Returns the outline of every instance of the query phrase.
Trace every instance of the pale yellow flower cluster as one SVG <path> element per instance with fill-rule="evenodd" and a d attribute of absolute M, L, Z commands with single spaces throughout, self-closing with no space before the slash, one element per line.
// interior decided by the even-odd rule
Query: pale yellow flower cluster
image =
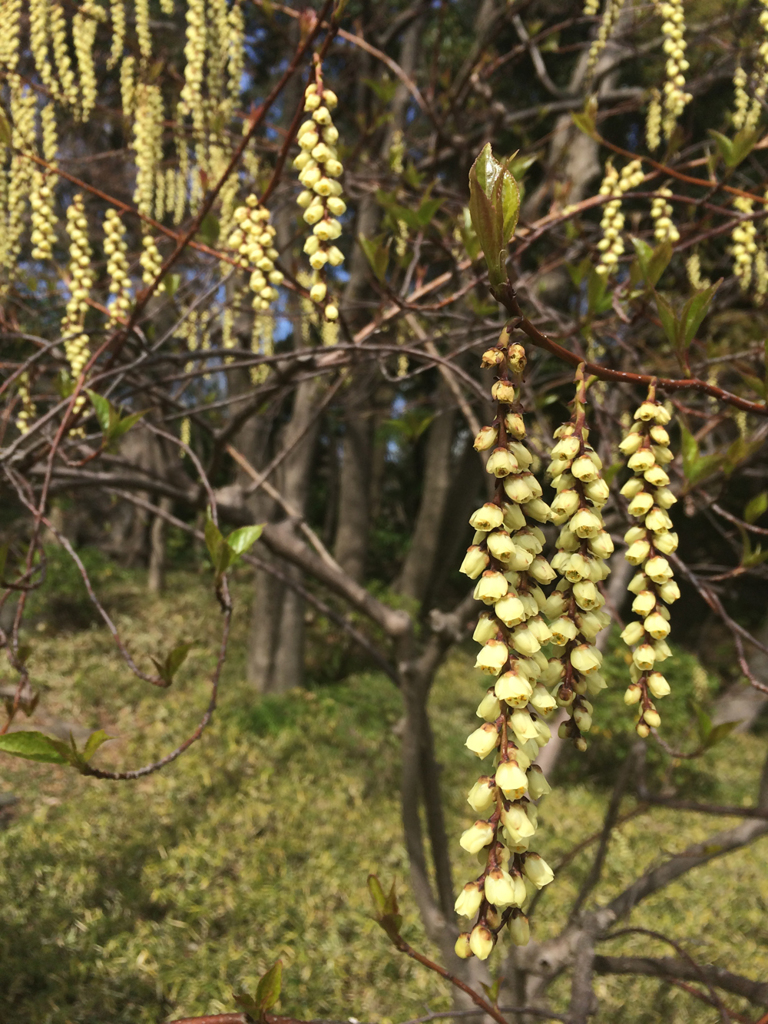
<path fill-rule="evenodd" d="M 163 261 L 156 242 L 153 236 L 148 232 L 143 235 L 142 244 L 142 251 L 139 258 L 139 261 L 142 268 L 142 281 L 144 285 L 149 286 L 155 281 L 161 269 Z"/>
<path fill-rule="evenodd" d="M 606 4 L 596 37 L 589 50 L 587 68 L 588 75 L 594 70 L 601 52 L 603 51 L 624 5 L 625 0 L 606 0 Z M 598 2 L 590 3 L 590 0 L 586 0 L 584 14 L 597 14 Z"/>
<path fill-rule="evenodd" d="M 599 7 L 599 0 L 585 0 L 583 11 L 584 16 L 588 17 L 590 16 L 594 16 L 598 13 Z"/>
<path fill-rule="evenodd" d="M 107 63 L 107 68 L 111 70 L 121 60 L 124 48 L 126 31 L 126 16 L 124 0 L 110 0 L 110 16 L 112 24 L 112 37 L 110 53 Z"/>
<path fill-rule="evenodd" d="M 54 207 L 54 191 L 46 175 L 40 171 L 35 171 L 33 188 L 30 197 L 32 231 L 30 238 L 33 247 L 31 255 L 33 259 L 50 259 L 53 254 L 53 248 L 56 238 L 56 229 L 57 219 Z"/>
<path fill-rule="evenodd" d="M 109 290 L 111 297 L 107 306 L 110 316 L 108 327 L 114 325 L 119 317 L 127 313 L 131 307 L 129 267 L 127 256 L 127 244 L 125 240 L 125 225 L 116 210 L 111 208 L 106 211 L 103 227 L 105 236 L 104 252 L 107 257 L 107 273 L 109 277 Z"/>
<path fill-rule="evenodd" d="M 610 615 L 603 610 L 605 601 L 597 586 L 610 572 L 607 562 L 615 547 L 603 524 L 601 511 L 609 496 L 609 489 L 601 474 L 601 460 L 589 443 L 589 433 L 585 423 L 585 390 L 581 368 L 577 378 L 577 392 L 572 420 L 556 430 L 549 469 L 557 494 L 551 505 L 554 522 L 561 527 L 551 567 L 562 577 L 544 606 L 554 644 L 564 649 L 561 658 L 549 660 L 548 685 L 560 684 L 556 694 L 557 704 L 569 708 L 569 719 L 560 725 L 560 737 L 572 739 L 579 750 L 587 749 L 582 734 L 590 730 L 593 706 L 586 697 L 594 696 L 607 686 L 600 670 L 603 656 L 595 645 L 598 634 L 610 623 Z"/>
<path fill-rule="evenodd" d="M 631 609 L 640 618 L 627 624 L 621 638 L 632 648 L 631 683 L 624 696 L 627 705 L 640 704 L 640 716 L 635 728 L 640 736 L 645 737 L 660 724 L 660 716 L 651 698 L 659 699 L 671 692 L 667 680 L 658 670 L 658 665 L 669 657 L 671 652 L 666 640 L 670 631 L 668 606 L 679 598 L 680 592 L 667 557 L 677 549 L 678 539 L 667 511 L 677 500 L 668 486 L 669 478 L 664 468 L 674 457 L 669 448 L 670 440 L 666 428 L 671 415 L 656 398 L 653 386 L 647 398 L 635 412 L 635 423 L 619 446 L 634 474 L 620 492 L 629 501 L 628 513 L 640 522 L 624 535 L 628 546 L 625 557 L 638 571 L 629 584 L 629 591 L 635 595 Z"/>
<path fill-rule="evenodd" d="M 93 53 L 94 44 L 98 25 L 106 16 L 102 8 L 92 0 L 85 0 L 72 20 L 72 37 L 78 65 L 80 93 L 77 115 L 79 120 L 85 122 L 94 108 L 97 96 L 97 83 Z"/>
<path fill-rule="evenodd" d="M 26 219 L 26 204 L 35 184 L 34 165 L 21 154 L 28 152 L 34 152 L 36 148 L 36 127 L 35 123 L 36 101 L 35 93 L 21 82 L 20 76 L 14 75 L 9 76 L 10 109 L 11 117 L 11 161 L 9 170 L 2 176 L 5 194 L 0 209 L 5 215 L 5 223 L 0 222 L 0 266 L 7 268 L 9 279 L 17 268 L 22 246 L 22 239 L 27 226 Z"/>
<path fill-rule="evenodd" d="M 339 134 L 333 122 L 331 112 L 338 104 L 338 99 L 332 91 L 310 82 L 305 91 L 305 110 L 312 116 L 299 127 L 297 138 L 301 151 L 294 161 L 303 189 L 296 201 L 304 211 L 303 220 L 313 228 L 313 234 L 306 240 L 304 250 L 315 273 L 310 290 L 310 298 L 317 304 L 324 304 L 325 317 L 332 321 L 338 319 L 338 306 L 332 301 L 327 301 L 326 265 L 340 266 L 344 259 L 343 252 L 333 243 L 341 236 L 342 227 L 338 219 L 346 210 L 341 184 L 338 180 L 343 171 L 336 146 Z"/>
<path fill-rule="evenodd" d="M 680 238 L 680 234 L 672 219 L 673 209 L 667 198 L 673 194 L 669 188 L 660 188 L 652 200 L 651 209 L 651 217 L 654 223 L 654 238 L 660 242 L 669 241 L 675 244 Z"/>
<path fill-rule="evenodd" d="M 625 219 L 621 207 L 621 198 L 624 193 L 642 183 L 644 176 L 640 160 L 633 160 L 624 166 L 620 174 L 616 170 L 611 161 L 607 162 L 605 175 L 598 194 L 612 196 L 611 200 L 606 203 L 601 221 L 603 236 L 596 246 L 602 255 L 595 270 L 599 274 L 607 276 L 615 271 L 625 247 L 622 235 Z"/>
<path fill-rule="evenodd" d="M 162 144 L 164 111 L 162 94 L 159 86 L 143 83 L 136 88 L 136 102 L 133 145 L 135 152 L 136 174 L 136 183 L 133 197 L 141 214 L 151 217 L 153 210 L 153 203 L 156 184 L 156 172 L 162 158 Z"/>
<path fill-rule="evenodd" d="M 270 212 L 258 202 L 256 195 L 249 195 L 244 205 L 235 209 L 233 218 L 237 226 L 228 239 L 228 246 L 237 254 L 240 265 L 243 269 L 253 268 L 250 276 L 249 285 L 253 294 L 252 307 L 257 312 L 267 310 L 271 302 L 278 298 L 277 286 L 283 281 L 284 275 L 274 266 L 279 254 L 275 246 L 276 230 L 270 222 Z"/>
<path fill-rule="evenodd" d="M 514 942 L 525 945 L 529 936 L 528 920 L 521 909 L 530 892 L 551 882 L 554 874 L 544 860 L 528 848 L 537 826 L 536 800 L 550 789 L 535 760 L 551 734 L 544 719 L 557 705 L 546 686 L 553 681 L 551 666 L 540 648 L 553 637 L 541 614 L 547 600 L 540 587 L 556 577 L 542 553 L 545 537 L 538 524 L 550 521 L 552 514 L 531 468 L 533 458 L 525 442 L 526 432 L 513 378 L 522 375 L 526 357 L 521 345 L 511 344 L 505 329 L 496 348 L 484 353 L 483 364 L 496 366 L 499 377 L 492 389 L 497 411 L 493 425 L 483 427 L 475 441 L 476 450 L 491 451 L 485 468 L 497 481 L 494 499 L 475 511 L 469 520 L 476 533 L 460 570 L 477 581 L 474 596 L 486 606 L 474 632 L 474 639 L 482 645 L 475 666 L 494 680 L 476 711 L 484 723 L 467 738 L 466 746 L 481 759 L 493 755 L 493 768 L 472 787 L 467 800 L 479 818 L 461 837 L 460 844 L 470 854 L 480 854 L 481 874 L 465 885 L 456 902 L 457 913 L 477 920 L 470 931 L 461 933 L 455 946 L 458 956 L 488 958 L 503 926 L 508 924 Z"/>
<path fill-rule="evenodd" d="M 36 417 L 36 407 L 31 397 L 29 373 L 25 372 L 20 375 L 17 392 L 20 407 L 16 417 L 16 426 L 20 434 L 25 434 L 29 429 L 30 424 Z"/>
<path fill-rule="evenodd" d="M 650 152 L 654 152 L 658 148 L 661 143 L 662 111 L 661 96 L 657 89 L 653 89 L 649 100 L 646 118 L 645 135 L 646 133 L 646 143 Z"/>
<path fill-rule="evenodd" d="M 670 138 L 677 122 L 685 107 L 692 99 L 692 95 L 685 91 L 685 73 L 689 68 L 689 63 L 685 56 L 686 44 L 684 37 L 685 23 L 683 0 L 653 0 L 662 19 L 663 51 L 667 55 L 666 68 L 666 80 L 663 88 L 664 104 L 662 126 L 665 138 Z"/>
<path fill-rule="evenodd" d="M 752 279 L 753 261 L 758 250 L 756 238 L 756 227 L 753 220 L 743 220 L 736 225 L 731 233 L 732 246 L 731 251 L 734 262 L 734 273 L 743 291 L 748 289 Z M 744 214 L 751 214 L 753 210 L 753 201 L 745 197 L 739 196 L 734 199 L 733 205 L 736 210 Z"/>
<path fill-rule="evenodd" d="M 91 266 L 91 248 L 88 236 L 88 227 L 82 195 L 77 193 L 67 210 L 67 230 L 70 238 L 68 271 L 70 276 L 70 297 L 67 303 L 61 330 L 66 356 L 69 363 L 72 378 L 76 381 L 86 364 L 89 356 L 89 338 L 84 332 L 84 321 L 88 306 L 88 297 L 93 284 L 93 276 Z M 82 394 L 77 400 L 73 411 L 78 412 L 85 400 Z"/>

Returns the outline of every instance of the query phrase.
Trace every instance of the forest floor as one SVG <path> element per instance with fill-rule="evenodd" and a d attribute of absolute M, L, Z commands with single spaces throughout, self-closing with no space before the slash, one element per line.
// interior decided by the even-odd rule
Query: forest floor
<path fill-rule="evenodd" d="M 398 807 L 400 697 L 384 675 L 359 670 L 335 682 L 318 669 L 308 688 L 260 700 L 243 679 L 249 581 L 243 570 L 232 586 L 237 602 L 231 651 L 215 721 L 199 743 L 166 770 L 133 783 L 100 782 L 60 767 L 1 757 L 0 791 L 19 798 L 0 824 L 0 868 L 4 891 L 0 943 L 0 1020 L 5 1024 L 155 1024 L 179 1016 L 233 1009 L 233 990 L 253 994 L 260 974 L 278 957 L 284 963 L 283 1014 L 389 1023 L 450 1006 L 450 996 L 441 979 L 396 953 L 371 919 L 365 879 L 370 870 L 397 883 L 408 940 L 431 952 L 409 894 Z M 148 597 L 141 575 L 102 567 L 99 580 L 120 632 L 141 667 L 151 671 L 150 659 L 185 641 L 195 644 L 170 690 L 159 691 L 130 677 L 103 625 L 88 621 L 87 607 L 77 629 L 60 625 L 73 608 L 33 607 L 30 666 L 47 718 L 88 730 L 105 728 L 113 737 L 93 762 L 103 767 L 135 767 L 166 753 L 193 729 L 208 701 L 206 679 L 213 665 L 219 616 L 205 576 L 173 573 L 163 597 Z M 634 910 L 628 923 L 674 937 L 695 958 L 762 980 L 768 977 L 768 839 L 695 871 Z M 632 714 L 623 706 L 625 656 L 617 645 L 607 659 L 610 688 L 599 702 L 588 754 L 563 756 L 540 810 L 540 850 L 553 866 L 600 827 L 617 766 L 632 740 Z M 431 708 L 452 838 L 473 818 L 464 797 L 479 767 L 463 746 L 481 691 L 468 649 L 456 651 L 439 674 Z M 654 746 L 648 753 L 652 784 L 697 799 L 742 806 L 752 804 L 767 741 L 759 732 L 729 736 L 695 762 L 680 762 L 670 776 L 668 761 Z M 605 903 L 652 863 L 735 822 L 729 819 L 657 809 L 632 816 L 616 830 L 595 899 Z M 598 977 L 599 1024 L 689 1024 L 721 1020 L 720 1014 L 676 988 L 645 979 Z M 706 708 L 717 686 L 690 655 L 677 650 L 669 675 L 674 690 L 663 709 L 665 737 L 691 750 L 690 701 Z M 590 864 L 590 846 L 561 871 L 537 907 L 535 934 L 544 937 L 559 928 Z M 600 952 L 675 955 L 665 943 L 637 935 L 606 943 Z M 316 622 L 311 629 L 310 666 L 328 664 L 334 634 Z M 453 843 L 456 888 L 470 875 L 470 859 Z M 758 1009 L 728 996 L 725 1002 L 747 1020 L 759 1019 Z M 624 814 L 637 805 L 631 794 L 621 806 Z"/>

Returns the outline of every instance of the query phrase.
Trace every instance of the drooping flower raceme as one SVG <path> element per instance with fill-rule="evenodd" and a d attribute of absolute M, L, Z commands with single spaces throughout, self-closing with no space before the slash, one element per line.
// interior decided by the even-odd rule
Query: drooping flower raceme
<path fill-rule="evenodd" d="M 678 599 L 680 592 L 667 557 L 676 550 L 679 541 L 667 511 L 677 500 L 669 488 L 669 478 L 664 468 L 673 458 L 666 428 L 671 415 L 655 397 L 655 388 L 651 387 L 647 398 L 634 413 L 635 423 L 619 446 L 628 459 L 628 466 L 634 474 L 621 489 L 621 494 L 629 501 L 628 512 L 639 522 L 624 535 L 628 546 L 625 557 L 638 571 L 628 586 L 634 597 L 632 609 L 639 619 L 630 622 L 622 632 L 622 639 L 632 648 L 631 683 L 624 696 L 627 705 L 640 704 L 640 714 L 636 729 L 640 736 L 647 737 L 651 728 L 660 726 L 660 717 L 652 699 L 666 696 L 670 691 L 669 684 L 657 667 L 672 654 L 666 640 L 670 630 L 668 605 Z"/>
<path fill-rule="evenodd" d="M 550 660 L 546 676 L 550 685 L 561 684 L 555 694 L 559 705 L 569 708 L 570 718 L 560 725 L 560 736 L 573 739 L 579 750 L 587 749 L 582 733 L 590 730 L 593 706 L 586 696 L 593 696 L 607 686 L 600 671 L 602 656 L 595 644 L 598 633 L 610 623 L 610 617 L 603 609 L 605 601 L 597 586 L 609 573 L 607 561 L 613 551 L 613 543 L 603 524 L 601 510 L 609 497 L 608 487 L 601 474 L 601 460 L 588 441 L 589 434 L 585 422 L 585 384 L 582 365 L 577 374 L 577 389 L 572 420 L 558 429 L 549 470 L 557 494 L 551 505 L 553 521 L 561 527 L 552 566 L 562 578 L 546 602 L 544 610 L 550 621 L 552 643 L 563 648 L 562 658 Z"/>
<path fill-rule="evenodd" d="M 460 569 L 476 582 L 475 597 L 485 605 L 473 636 L 481 645 L 475 666 L 493 679 L 476 712 L 482 722 L 465 743 L 481 760 L 493 756 L 493 766 L 473 785 L 467 800 L 479 819 L 461 835 L 460 845 L 468 852 L 481 855 L 482 871 L 463 888 L 456 902 L 457 913 L 476 920 L 471 930 L 460 934 L 455 947 L 459 956 L 488 958 L 502 927 L 507 923 L 516 944 L 528 942 L 528 921 L 521 909 L 528 895 L 526 881 L 539 889 L 554 878 L 550 867 L 528 847 L 537 827 L 536 799 L 550 790 L 542 772 L 534 762 L 551 733 L 544 719 L 556 706 L 545 684 L 549 666 L 541 648 L 552 636 L 540 613 L 546 600 L 540 586 L 553 581 L 555 574 L 542 553 L 544 536 L 538 524 L 548 522 L 552 513 L 542 498 L 542 488 L 531 471 L 532 456 L 525 443 L 526 432 L 512 375 L 520 376 L 526 363 L 522 346 L 511 344 L 505 329 L 496 348 L 484 353 L 483 364 L 495 366 L 500 374 L 492 389 L 497 411 L 494 423 L 482 429 L 475 440 L 476 449 L 490 452 L 485 469 L 497 479 L 494 498 L 475 511 L 469 521 L 476 532 Z"/>
<path fill-rule="evenodd" d="M 309 83 L 305 92 L 305 110 L 311 117 L 298 128 L 297 138 L 301 151 L 293 162 L 304 190 L 297 197 L 297 204 L 304 210 L 303 219 L 314 231 L 303 246 L 314 272 L 313 282 L 310 288 L 310 297 L 314 303 L 323 304 L 326 320 L 338 320 L 338 307 L 328 296 L 325 265 L 340 266 L 344 259 L 341 250 L 334 244 L 341 234 L 341 224 L 338 219 L 346 210 L 339 178 L 343 171 L 336 146 L 339 134 L 333 122 L 331 111 L 338 105 L 338 99 L 332 91 L 323 87 L 318 68 L 318 82 Z"/>

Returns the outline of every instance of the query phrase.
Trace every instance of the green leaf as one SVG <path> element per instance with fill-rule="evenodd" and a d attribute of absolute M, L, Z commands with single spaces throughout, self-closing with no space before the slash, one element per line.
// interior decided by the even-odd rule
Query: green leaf
<path fill-rule="evenodd" d="M 172 299 L 175 295 L 181 283 L 181 275 L 177 273 L 170 273 L 165 275 L 162 281 L 162 285 L 168 297 Z"/>
<path fill-rule="evenodd" d="M 256 1020 L 258 1020 L 260 1015 L 259 1006 L 253 998 L 243 993 L 233 993 L 233 999 L 242 1010 Z"/>
<path fill-rule="evenodd" d="M 214 566 L 218 561 L 220 551 L 225 542 L 223 537 L 220 531 L 213 521 L 208 513 L 206 517 L 204 531 L 206 546 Z"/>
<path fill-rule="evenodd" d="M 726 738 L 740 723 L 740 720 L 720 723 L 711 727 L 707 736 L 704 742 L 705 749 L 709 749 L 719 742 Z"/>
<path fill-rule="evenodd" d="M 471 261 L 474 261 L 479 256 L 481 249 L 480 244 L 472 223 L 470 212 L 468 207 L 464 207 L 462 213 L 460 220 L 460 231 L 465 249 Z"/>
<path fill-rule="evenodd" d="M 416 218 L 420 227 L 425 227 L 429 225 L 440 207 L 445 200 L 441 198 L 429 198 L 422 201 L 416 213 Z"/>
<path fill-rule="evenodd" d="M 676 351 L 678 349 L 679 323 L 676 313 L 671 304 L 654 290 L 653 293 L 662 326 L 669 342 Z"/>
<path fill-rule="evenodd" d="M 115 416 L 113 408 L 108 399 L 98 394 L 90 389 L 85 389 L 88 395 L 94 408 L 102 433 L 106 436 L 109 432 L 110 426 L 114 420 Z"/>
<path fill-rule="evenodd" d="M 598 107 L 597 97 L 592 96 L 587 100 L 583 112 L 571 112 L 571 118 L 578 129 L 591 138 L 595 139 L 599 138 L 596 128 L 596 123 L 595 118 Z"/>
<path fill-rule="evenodd" d="M 705 710 L 698 706 L 694 706 L 697 722 L 697 728 L 701 745 L 705 747 L 712 731 L 712 723 L 711 718 Z"/>
<path fill-rule="evenodd" d="M 48 736 L 38 731 L 20 731 L 0 736 L 0 751 L 29 760 L 40 762 L 58 764 L 72 763 L 67 745 Z"/>
<path fill-rule="evenodd" d="M 246 526 L 237 529 L 230 534 L 227 538 L 227 544 L 234 555 L 240 555 L 247 552 L 259 538 L 263 531 L 265 523 L 260 525 Z"/>
<path fill-rule="evenodd" d="M 766 398 L 766 382 L 753 375 L 745 373 L 737 368 L 737 371 L 745 382 L 754 391 L 762 398 Z"/>
<path fill-rule="evenodd" d="M 510 171 L 493 156 L 490 144 L 486 144 L 470 170 L 469 179 L 470 195 L 469 208 L 473 226 L 485 256 L 492 290 L 499 288 L 506 279 L 505 261 L 506 257 L 506 247 L 516 227 L 519 210 L 519 189 Z"/>
<path fill-rule="evenodd" d="M 368 888 L 376 911 L 378 915 L 384 914 L 386 910 L 386 899 L 378 877 L 369 873 L 367 881 Z"/>
<path fill-rule="evenodd" d="M 768 491 L 763 491 L 751 499 L 747 504 L 744 511 L 744 518 L 747 523 L 754 524 L 768 509 Z"/>
<path fill-rule="evenodd" d="M 687 349 L 693 340 L 708 310 L 715 293 L 722 282 L 722 278 L 708 288 L 697 292 L 684 304 L 681 315 L 681 336 L 680 341 L 682 349 Z"/>
<path fill-rule="evenodd" d="M 379 235 L 372 239 L 367 238 L 361 234 L 358 238 L 361 247 L 375 276 L 380 283 L 384 284 L 389 260 L 389 251 L 387 246 L 383 242 L 384 235 Z"/>
<path fill-rule="evenodd" d="M 99 730 L 90 734 L 85 744 L 81 755 L 82 761 L 86 763 L 90 761 L 93 756 L 96 752 L 104 743 L 113 738 L 103 730 Z"/>
<path fill-rule="evenodd" d="M 213 246 L 218 239 L 220 227 L 219 221 L 217 217 L 213 212 L 209 212 L 202 220 L 199 230 L 199 235 L 202 241 L 209 246 Z"/>
<path fill-rule="evenodd" d="M 654 288 L 672 259 L 673 251 L 672 243 L 667 239 L 653 249 L 643 240 L 633 237 L 632 241 L 638 258 L 638 262 L 645 282 L 648 287 Z"/>
<path fill-rule="evenodd" d="M 689 484 L 692 486 L 716 472 L 723 466 L 723 456 L 719 453 L 714 453 L 699 458 L 691 468 L 687 476 Z"/>
<path fill-rule="evenodd" d="M 722 134 L 710 128 L 709 133 L 714 139 L 719 152 L 728 168 L 732 169 L 739 165 L 749 154 L 754 148 L 759 138 L 759 134 L 756 130 L 742 129 L 737 133 L 732 141 Z"/>
<path fill-rule="evenodd" d="M 730 139 L 721 133 L 713 129 L 709 129 L 708 133 L 714 140 L 720 155 L 728 167 L 733 166 L 733 145 Z"/>
<path fill-rule="evenodd" d="M 591 315 L 598 315 L 608 311 L 612 305 L 612 295 L 608 290 L 606 276 L 597 273 L 594 267 L 590 268 L 589 278 L 587 284 L 587 299 L 588 313 Z"/>
<path fill-rule="evenodd" d="M 146 415 L 147 410 L 131 414 L 120 419 L 110 427 L 108 439 L 111 442 L 117 441 L 129 431 L 141 418 Z"/>
<path fill-rule="evenodd" d="M 278 959 L 269 970 L 263 975 L 258 984 L 255 999 L 257 1005 L 259 1009 L 259 1018 L 263 1019 L 266 1012 L 275 1006 L 280 996 L 282 981 L 282 961 Z"/>

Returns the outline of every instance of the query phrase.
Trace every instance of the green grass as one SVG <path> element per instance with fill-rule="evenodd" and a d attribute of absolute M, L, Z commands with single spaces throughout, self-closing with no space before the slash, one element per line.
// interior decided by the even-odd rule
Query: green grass
<path fill-rule="evenodd" d="M 248 577 L 233 584 L 237 603 L 232 650 L 215 723 L 200 743 L 165 771 L 135 783 L 103 783 L 60 768 L 2 758 L 0 787 L 21 797 L 16 814 L 0 837 L 4 897 L 0 935 L 0 1020 L 13 1024 L 151 1024 L 180 1015 L 231 1010 L 233 989 L 253 993 L 260 974 L 279 956 L 285 963 L 282 1011 L 306 1018 L 322 1016 L 388 1022 L 448 1006 L 451 998 L 441 980 L 394 952 L 370 918 L 365 882 L 369 870 L 397 880 L 408 939 L 430 951 L 408 890 L 398 804 L 399 742 L 393 729 L 402 712 L 399 694 L 383 676 L 369 672 L 278 698 L 257 699 L 243 679 Z M 150 656 L 192 639 L 196 645 L 169 692 L 160 692 L 130 678 L 102 627 L 58 633 L 46 621 L 44 604 L 31 635 L 31 665 L 47 711 L 118 737 L 97 756 L 99 765 L 134 767 L 167 751 L 191 730 L 205 705 L 219 618 L 206 576 L 173 574 L 166 598 L 148 598 L 135 574 L 103 580 L 119 630 L 145 669 Z M 731 857 L 697 870 L 632 912 L 631 923 L 660 930 L 683 942 L 692 955 L 760 979 L 768 976 L 766 840 Z M 593 741 L 586 757 L 566 756 L 558 768 L 555 791 L 541 806 L 541 850 L 552 863 L 600 826 L 618 756 L 633 735 L 619 682 L 600 700 Z M 458 651 L 440 673 L 431 707 L 452 836 L 471 820 L 464 796 L 479 767 L 462 746 L 481 690 L 467 651 Z M 610 849 L 597 901 L 605 903 L 649 865 L 724 826 L 728 821 L 656 810 L 620 826 Z M 601 1022 L 692 1024 L 719 1020 L 717 1014 L 670 987 L 624 977 L 597 979 Z M 738 804 L 751 801 L 766 741 L 755 736 L 735 736 L 681 772 L 686 795 Z M 688 698 L 707 703 L 711 683 L 691 657 L 678 653 L 671 673 L 676 695 L 667 699 L 666 734 L 672 743 L 694 745 L 686 730 Z M 591 861 L 585 852 L 560 874 L 538 907 L 536 935 L 555 933 Z M 615 942 L 604 950 L 671 955 L 668 947 L 639 937 Z M 648 768 L 655 784 L 662 784 L 666 762 L 654 751 Z M 472 865 L 454 843 L 457 886 Z M 611 675 L 622 676 L 623 654 L 609 658 Z M 566 979 L 553 991 L 562 1006 Z"/>

